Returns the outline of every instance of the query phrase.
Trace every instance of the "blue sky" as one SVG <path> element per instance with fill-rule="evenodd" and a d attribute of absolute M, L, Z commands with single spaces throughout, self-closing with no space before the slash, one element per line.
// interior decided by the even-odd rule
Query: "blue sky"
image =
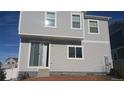
<path fill-rule="evenodd" d="M 18 11 L 8 11 L 10 12 L 4 11 L 6 12 L 2 11 L 0 13 L 0 61 L 4 62 L 6 58 L 11 57 L 18 57 L 19 42 L 18 29 L 19 13 Z M 103 11 L 101 12 L 96 11 L 92 12 L 88 12 L 88 14 L 103 16 L 108 16 L 113 18 L 110 21 L 110 23 L 117 20 L 124 20 L 124 12 L 118 11 L 120 12 L 115 12 L 113 11 L 109 12 Z"/>
<path fill-rule="evenodd" d="M 110 25 L 113 21 L 121 20 L 124 20 L 124 11 L 94 11 L 86 13 L 89 14 L 101 16 L 105 16 L 112 17 L 111 21 L 110 19 L 109 21 Z"/>
<path fill-rule="evenodd" d="M 1 11 L 0 14 L 0 61 L 2 61 L 2 62 L 8 57 L 17 57 L 18 55 L 19 40 L 18 31 L 18 26 L 19 12 L 7 12 L 7 11 L 5 12 Z"/>

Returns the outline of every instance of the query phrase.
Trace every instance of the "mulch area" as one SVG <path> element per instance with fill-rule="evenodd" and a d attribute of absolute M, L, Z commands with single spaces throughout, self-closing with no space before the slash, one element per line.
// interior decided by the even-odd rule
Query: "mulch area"
<path fill-rule="evenodd" d="M 86 76 L 57 76 L 43 77 L 38 77 L 26 79 L 25 81 L 108 81 L 112 79 L 108 76 L 102 75 L 88 75 Z"/>

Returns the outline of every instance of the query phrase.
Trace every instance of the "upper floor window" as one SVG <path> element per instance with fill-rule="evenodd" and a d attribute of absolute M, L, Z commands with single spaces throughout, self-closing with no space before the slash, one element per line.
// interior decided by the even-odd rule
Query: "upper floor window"
<path fill-rule="evenodd" d="M 45 26 L 50 27 L 56 27 L 56 13 L 54 12 L 46 12 L 45 19 Z"/>
<path fill-rule="evenodd" d="M 89 33 L 95 33 L 93 34 L 97 33 L 95 34 L 99 33 L 98 25 L 98 21 L 96 20 L 89 20 Z"/>
<path fill-rule="evenodd" d="M 71 27 L 74 28 L 81 28 L 81 15 L 79 14 L 72 14 L 71 17 L 72 15 L 71 19 L 71 23 L 72 23 Z"/>

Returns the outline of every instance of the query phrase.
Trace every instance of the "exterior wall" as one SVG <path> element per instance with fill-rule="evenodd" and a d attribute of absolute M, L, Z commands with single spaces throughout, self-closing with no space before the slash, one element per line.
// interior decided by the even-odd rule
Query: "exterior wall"
<path fill-rule="evenodd" d="M 50 36 L 61 37 L 59 36 L 64 37 L 83 38 L 83 28 L 84 28 L 83 25 L 84 21 L 83 23 L 84 19 L 84 12 L 75 12 L 71 11 L 73 12 L 65 11 L 61 12 L 59 11 L 55 12 L 57 13 L 57 21 L 56 28 L 46 27 L 45 26 L 45 13 L 43 10 L 42 12 L 36 11 L 25 11 L 27 12 L 22 11 L 20 17 L 21 17 L 20 20 L 20 34 L 19 32 L 20 36 L 22 34 L 30 35 L 45 36 Z M 81 15 L 81 26 L 82 28 L 80 29 L 71 29 L 71 13 L 77 13 Z"/>
<path fill-rule="evenodd" d="M 51 72 L 96 72 L 105 72 L 105 61 L 104 56 L 108 56 L 110 65 L 114 65 L 112 63 L 110 47 L 109 35 L 108 26 L 108 22 L 103 20 L 98 20 L 99 22 L 99 28 L 100 34 L 89 34 L 88 31 L 88 19 L 85 19 L 84 22 L 84 28 L 82 23 L 82 29 L 78 31 L 73 29 L 74 30 L 71 29 L 70 12 L 57 12 L 57 28 L 50 28 L 44 27 L 44 19 L 43 17 L 45 13 L 43 12 L 22 12 L 21 22 L 20 27 L 20 35 L 23 34 L 27 33 L 27 35 L 36 34 L 34 35 L 45 36 L 50 36 L 48 35 L 57 36 L 64 36 L 79 37 L 83 38 L 84 36 L 84 40 L 80 41 L 82 40 L 76 41 L 78 40 L 72 41 L 70 41 L 66 42 L 66 39 L 61 42 L 60 40 L 56 39 L 52 40 L 54 39 L 47 38 L 47 39 L 50 43 L 49 57 L 50 57 L 49 61 L 50 65 L 49 68 Z M 20 51 L 19 62 L 19 71 L 21 72 L 25 71 L 36 72 L 40 69 L 42 69 L 38 67 L 34 68 L 29 67 L 30 47 L 29 39 L 30 40 L 42 41 L 38 36 L 37 39 L 35 37 L 29 38 L 30 37 L 26 38 L 24 39 L 26 40 L 21 41 Z M 74 59 L 68 59 L 67 56 L 67 46 L 70 45 L 80 45 L 84 47 L 84 59 L 80 60 Z M 77 12 L 82 14 L 82 21 L 84 17 L 83 12 Z M 79 43 L 74 43 L 77 42 L 81 42 L 78 44 Z"/>
<path fill-rule="evenodd" d="M 72 44 L 67 43 L 59 43 L 51 42 L 50 49 L 50 60 L 49 58 L 50 65 L 49 67 L 51 72 L 55 71 L 66 72 L 105 72 L 105 63 L 104 56 L 108 56 L 109 57 L 109 61 L 112 65 L 111 55 L 109 47 L 109 43 L 88 43 L 82 42 L 82 46 L 84 46 L 84 60 L 70 59 L 67 58 L 68 54 L 67 53 L 67 46 Z M 34 71 L 38 72 L 37 71 L 42 68 L 35 67 L 37 68 L 33 68 L 28 66 L 30 53 L 30 43 L 28 42 L 22 42 L 21 45 L 21 53 L 19 65 L 19 71 Z M 79 44 L 73 44 L 74 45 L 81 45 Z"/>
<path fill-rule="evenodd" d="M 29 67 L 30 53 L 30 49 L 31 45 L 30 47 L 30 41 L 31 39 L 27 40 L 21 40 L 20 45 L 20 58 L 18 67 L 20 72 L 30 71 L 32 72 L 35 71 L 33 72 L 37 71 L 36 72 L 40 69 L 43 69 L 40 67 Z M 80 42 L 76 42 L 72 41 L 73 42 L 67 41 L 68 42 L 64 41 L 59 41 L 59 44 L 57 40 L 55 41 L 49 40 L 51 41 L 46 41 L 45 42 L 49 42 L 50 42 L 49 51 L 50 54 L 49 55 L 50 59 L 49 57 L 49 62 L 51 65 L 52 63 L 50 60 L 53 59 L 53 56 L 52 56 L 54 52 L 54 50 L 52 54 L 51 53 L 52 49 L 51 48 L 55 45 L 60 45 L 61 47 L 66 46 L 66 48 L 68 44 L 78 45 L 82 44 Z M 39 40 L 39 42 L 44 42 L 45 41 L 42 41 L 43 40 Z M 61 48 L 60 50 L 58 49 L 55 51 L 61 51 Z M 62 52 L 67 51 L 67 49 L 65 50 Z M 33 41 L 38 41 L 36 40 L 34 39 Z M 63 62 L 65 59 L 62 59 Z M 65 55 L 67 55 L 66 52 Z M 52 68 L 50 67 L 49 67 L 50 69 Z M 63 51 L 63 48 L 62 49 Z M 59 61 L 59 58 L 58 59 Z"/>
<path fill-rule="evenodd" d="M 98 41 L 108 41 L 109 43 L 109 32 L 108 25 L 108 21 L 100 20 L 98 20 L 98 24 L 99 32 L 101 33 L 97 34 L 92 34 L 88 33 L 89 31 L 88 24 L 88 20 L 94 20 L 92 19 L 85 19 L 84 23 L 85 21 L 84 26 L 85 24 L 85 40 Z"/>
<path fill-rule="evenodd" d="M 50 67 L 50 71 L 58 71 L 62 72 L 60 71 L 71 72 L 105 72 L 105 63 L 104 56 L 107 55 L 108 55 L 110 63 L 112 64 L 111 56 L 110 51 L 108 47 L 109 47 L 109 44 L 105 44 L 89 43 L 83 43 L 82 46 L 84 46 L 84 60 L 71 59 L 67 59 L 67 45 L 59 45 L 53 44 L 51 48 L 51 54 L 50 59 L 51 59 L 50 63 L 51 61 Z"/>

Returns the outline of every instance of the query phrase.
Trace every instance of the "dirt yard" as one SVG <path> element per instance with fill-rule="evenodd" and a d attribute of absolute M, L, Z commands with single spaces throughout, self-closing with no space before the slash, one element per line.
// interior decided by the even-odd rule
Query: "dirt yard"
<path fill-rule="evenodd" d="M 86 76 L 58 76 L 44 77 L 39 77 L 26 79 L 25 81 L 119 81 L 123 79 L 119 79 L 108 76 L 102 75 L 88 75 Z"/>

